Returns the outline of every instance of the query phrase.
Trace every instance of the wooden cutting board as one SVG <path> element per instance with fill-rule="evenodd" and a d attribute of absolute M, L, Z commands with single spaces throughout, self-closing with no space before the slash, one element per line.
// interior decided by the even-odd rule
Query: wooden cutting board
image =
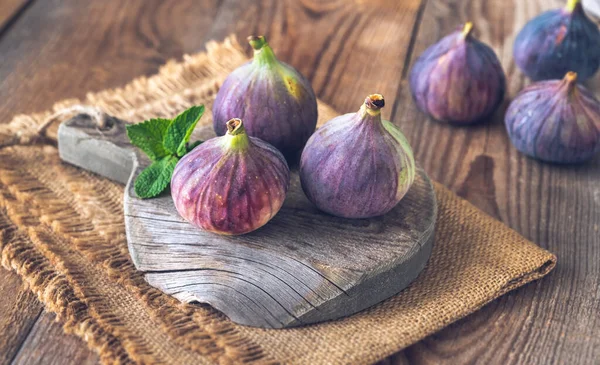
<path fill-rule="evenodd" d="M 143 271 L 149 284 L 182 301 L 208 303 L 235 322 L 246 325 L 270 328 L 282 328 L 334 319 L 355 313 L 394 295 L 409 285 L 424 268 L 432 250 L 437 212 L 436 200 L 431 181 L 419 166 L 414 184 L 398 206 L 383 217 L 354 220 L 339 218 L 320 212 L 306 198 L 300 186 L 297 169 L 292 169 L 291 186 L 282 209 L 267 225 L 252 233 L 240 236 L 222 236 L 200 231 L 178 216 L 169 193 L 153 199 L 143 200 L 136 197 L 132 181 L 150 161 L 129 144 L 123 121 L 111 117 L 106 128 L 99 130 L 87 115 L 80 114 L 59 127 L 58 140 L 60 156 L 65 161 L 126 185 L 124 197 L 125 221 L 129 252 L 137 269 Z M 197 130 L 195 136 L 205 140 L 215 135 L 211 127 Z"/>

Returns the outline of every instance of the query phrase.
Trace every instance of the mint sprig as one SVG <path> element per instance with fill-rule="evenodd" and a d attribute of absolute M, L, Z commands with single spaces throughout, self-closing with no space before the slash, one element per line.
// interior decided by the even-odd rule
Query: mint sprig
<path fill-rule="evenodd" d="M 127 126 L 127 134 L 132 144 L 140 149 L 154 162 L 142 171 L 134 183 L 134 189 L 139 198 L 154 198 L 164 191 L 169 184 L 176 164 L 182 157 L 203 141 L 198 141 L 188 144 L 189 140 L 195 127 L 205 110 L 204 105 L 191 107 L 171 120 L 159 118 L 147 120 L 139 124 Z"/>

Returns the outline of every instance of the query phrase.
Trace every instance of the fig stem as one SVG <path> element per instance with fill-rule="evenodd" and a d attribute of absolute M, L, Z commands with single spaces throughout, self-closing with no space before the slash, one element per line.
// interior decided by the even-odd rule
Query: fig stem
<path fill-rule="evenodd" d="M 249 36 L 248 41 L 251 46 L 254 50 L 254 63 L 260 65 L 271 65 L 276 64 L 277 60 L 274 53 L 272 49 L 268 44 L 267 39 L 263 36 Z"/>
<path fill-rule="evenodd" d="M 567 72 L 564 78 L 564 80 L 570 83 L 573 83 L 577 81 L 578 76 L 576 72 L 570 71 L 568 72 Z"/>
<path fill-rule="evenodd" d="M 580 5 L 581 1 L 579 0 L 568 0 L 566 6 L 565 5 L 565 10 L 569 12 L 572 12 Z"/>
<path fill-rule="evenodd" d="M 384 97 L 380 94 L 371 94 L 365 98 L 364 106 L 366 110 L 366 112 L 373 116 L 378 115 L 381 113 L 380 109 L 384 107 L 385 103 Z"/>
<path fill-rule="evenodd" d="M 576 89 L 577 80 L 578 76 L 576 72 L 568 71 L 563 80 L 563 82 L 567 85 L 567 89 L 569 93 L 569 95 L 573 95 L 572 94 Z"/>
<path fill-rule="evenodd" d="M 473 30 L 474 25 L 473 24 L 472 22 L 466 22 L 464 25 L 462 32 L 463 36 L 466 38 L 470 36 Z"/>
<path fill-rule="evenodd" d="M 234 118 L 226 122 L 227 131 L 226 135 L 228 138 L 226 139 L 229 147 L 235 149 L 239 149 L 247 147 L 250 143 L 249 138 L 245 131 L 242 120 L 238 118 Z"/>
<path fill-rule="evenodd" d="M 267 45 L 266 37 L 262 36 L 249 36 L 247 39 L 249 43 L 254 50 L 260 50 L 263 46 Z"/>

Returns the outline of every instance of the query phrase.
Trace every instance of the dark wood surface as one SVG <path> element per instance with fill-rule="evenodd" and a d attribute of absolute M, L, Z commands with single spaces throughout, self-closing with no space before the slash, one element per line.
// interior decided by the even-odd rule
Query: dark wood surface
<path fill-rule="evenodd" d="M 208 1 L 112 0 L 96 1 L 66 0 L 35 0 L 2 15 L 4 25 L 0 34 L 0 122 L 7 122 L 15 114 L 46 110 L 56 101 L 68 97 L 82 97 L 86 92 L 120 85 L 140 74 L 152 74 L 167 59 L 202 50 L 207 39 L 221 39 L 232 31 L 242 39 L 251 33 L 266 33 L 280 58 L 292 64 L 310 79 L 318 96 L 342 112 L 353 111 L 356 101 L 377 90 L 392 101 L 383 113 L 401 126 L 415 150 L 417 160 L 432 177 L 535 242 L 557 254 L 558 266 L 547 278 L 507 294 L 472 315 L 386 360 L 386 364 L 451 364 L 474 363 L 507 364 L 595 364 L 600 358 L 600 158 L 577 167 L 560 167 L 540 163 L 519 155 L 507 140 L 500 112 L 492 122 L 472 128 L 454 128 L 429 121 L 414 108 L 405 80 L 410 64 L 426 47 L 467 19 L 475 22 L 477 36 L 495 48 L 509 77 L 510 98 L 526 83 L 511 60 L 511 45 L 518 28 L 540 11 L 564 5 L 562 0 L 346 0 L 258 1 L 236 0 Z M 24 289 L 15 275 L 1 270 L 0 291 L 0 363 L 79 364 L 94 358 L 80 339 L 63 334 L 35 298 Z M 600 91 L 599 75 L 590 84 Z M 14 1 L 0 0 L 0 10 Z M 57 346 L 40 344 L 52 340 Z"/>
<path fill-rule="evenodd" d="M 19 13 L 23 12 L 32 1 L 26 0 L 3 0 L 0 4 L 0 35 L 6 30 L 10 28 L 12 21 L 18 18 Z"/>

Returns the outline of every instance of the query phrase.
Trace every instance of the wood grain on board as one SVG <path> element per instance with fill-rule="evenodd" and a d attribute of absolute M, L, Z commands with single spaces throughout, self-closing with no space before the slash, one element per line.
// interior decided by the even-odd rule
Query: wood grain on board
<path fill-rule="evenodd" d="M 6 122 L 15 114 L 48 109 L 57 100 L 123 84 L 137 75 L 153 73 L 166 59 L 201 50 L 207 39 L 222 39 L 233 31 L 241 40 L 250 34 L 266 33 L 279 56 L 309 77 L 319 97 L 341 112 L 354 111 L 362 97 L 377 90 L 395 102 L 384 109 L 384 114 L 400 125 L 411 142 L 419 162 L 430 175 L 541 246 L 557 254 L 559 263 L 555 271 L 543 280 L 503 296 L 477 312 L 385 361 L 389 364 L 444 364 L 477 363 L 504 364 L 593 364 L 600 356 L 600 291 L 600 225 L 599 159 L 577 167 L 560 167 L 539 163 L 517 153 L 511 146 L 503 129 L 501 113 L 487 125 L 468 128 L 447 127 L 427 120 L 414 108 L 406 83 L 408 66 L 425 48 L 466 20 L 474 21 L 476 35 L 496 49 L 509 78 L 510 98 L 526 83 L 512 61 L 512 40 L 524 22 L 545 9 L 563 6 L 563 0 L 356 0 L 248 1 L 244 0 L 200 1 L 120 1 L 35 0 L 0 36 L 0 122 Z M 599 90 L 598 74 L 590 84 Z M 82 341 L 78 351 L 89 352 Z M 36 350 L 24 347 L 20 353 Z"/>

